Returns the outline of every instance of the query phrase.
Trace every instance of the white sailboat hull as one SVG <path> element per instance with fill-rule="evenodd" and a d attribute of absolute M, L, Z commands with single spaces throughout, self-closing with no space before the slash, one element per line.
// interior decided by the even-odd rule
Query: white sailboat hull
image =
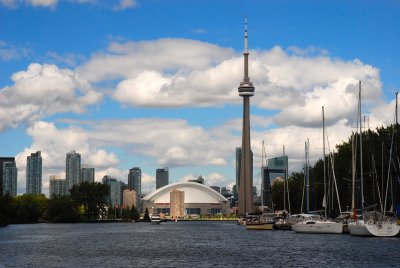
<path fill-rule="evenodd" d="M 355 222 L 350 222 L 348 225 L 350 235 L 355 236 L 372 236 L 367 227 L 365 222 L 362 220 Z"/>
<path fill-rule="evenodd" d="M 380 221 L 377 222 L 372 223 L 368 223 L 367 222 L 366 227 L 370 233 L 374 236 L 381 237 L 391 237 L 396 236 L 398 233 L 399 235 L 400 227 L 397 223 L 394 222 Z"/>
<path fill-rule="evenodd" d="M 343 223 L 338 223 L 330 221 L 305 221 L 292 225 L 292 230 L 293 230 L 298 233 L 316 233 L 335 234 L 341 234 L 343 231 Z"/>

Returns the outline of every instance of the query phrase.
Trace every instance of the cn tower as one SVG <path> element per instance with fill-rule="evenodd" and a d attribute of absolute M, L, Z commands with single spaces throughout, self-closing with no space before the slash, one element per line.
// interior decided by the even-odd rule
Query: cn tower
<path fill-rule="evenodd" d="M 243 97 L 243 117 L 242 140 L 242 151 L 239 181 L 239 214 L 244 215 L 254 212 L 253 197 L 253 186 L 252 169 L 251 154 L 250 131 L 250 97 L 254 95 L 255 88 L 250 80 L 248 73 L 248 55 L 249 57 L 248 44 L 247 17 L 245 19 L 244 46 L 244 75 L 243 80 L 238 88 L 239 96 Z"/>

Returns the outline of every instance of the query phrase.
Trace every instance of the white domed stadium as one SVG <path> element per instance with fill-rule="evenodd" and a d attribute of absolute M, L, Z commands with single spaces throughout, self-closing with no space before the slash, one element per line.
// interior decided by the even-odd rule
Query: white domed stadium
<path fill-rule="evenodd" d="M 190 215 L 207 215 L 224 214 L 229 213 L 229 202 L 224 196 L 211 188 L 202 184 L 194 182 L 177 182 L 165 186 L 145 196 L 142 200 L 143 211 L 147 208 L 150 213 L 164 214 L 173 217 L 182 217 Z"/>

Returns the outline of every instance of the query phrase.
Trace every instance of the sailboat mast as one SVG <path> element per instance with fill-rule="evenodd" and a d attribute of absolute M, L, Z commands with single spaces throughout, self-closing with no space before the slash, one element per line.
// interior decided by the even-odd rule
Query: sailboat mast
<path fill-rule="evenodd" d="M 306 166 L 306 175 L 307 173 L 306 182 L 306 210 L 308 213 L 309 209 L 309 176 L 310 172 L 309 157 L 309 140 L 307 137 L 307 149 Z"/>
<path fill-rule="evenodd" d="M 283 183 L 284 189 L 283 193 L 284 205 L 284 211 L 286 211 L 286 172 L 285 170 L 285 175 L 283 179 Z M 285 147 L 283 144 L 283 157 L 285 154 Z"/>
<path fill-rule="evenodd" d="M 352 143 L 352 205 L 351 209 L 354 214 L 355 204 L 355 177 L 356 169 L 355 152 L 355 136 L 353 131 L 352 133 L 352 139 L 351 137 Z"/>
<path fill-rule="evenodd" d="M 361 193 L 361 206 L 362 212 L 364 209 L 364 200 L 363 173 L 363 159 L 362 140 L 362 120 L 361 107 L 361 81 L 359 81 L 359 103 L 358 107 L 359 117 L 359 124 L 360 142 L 360 175 Z"/>
<path fill-rule="evenodd" d="M 324 215 L 326 220 L 327 216 L 327 212 L 326 197 L 326 172 L 325 155 L 325 123 L 324 110 L 324 106 L 322 106 L 322 112 L 323 130 L 323 170 L 324 188 L 324 197 L 323 202 L 325 213 Z"/>

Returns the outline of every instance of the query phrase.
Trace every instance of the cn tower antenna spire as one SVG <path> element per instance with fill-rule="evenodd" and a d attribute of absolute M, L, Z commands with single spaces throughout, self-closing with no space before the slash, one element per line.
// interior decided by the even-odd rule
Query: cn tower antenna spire
<path fill-rule="evenodd" d="M 244 51 L 245 53 L 247 52 L 248 54 L 248 30 L 247 15 L 245 18 L 245 31 L 244 35 L 245 33 L 244 38 Z"/>

